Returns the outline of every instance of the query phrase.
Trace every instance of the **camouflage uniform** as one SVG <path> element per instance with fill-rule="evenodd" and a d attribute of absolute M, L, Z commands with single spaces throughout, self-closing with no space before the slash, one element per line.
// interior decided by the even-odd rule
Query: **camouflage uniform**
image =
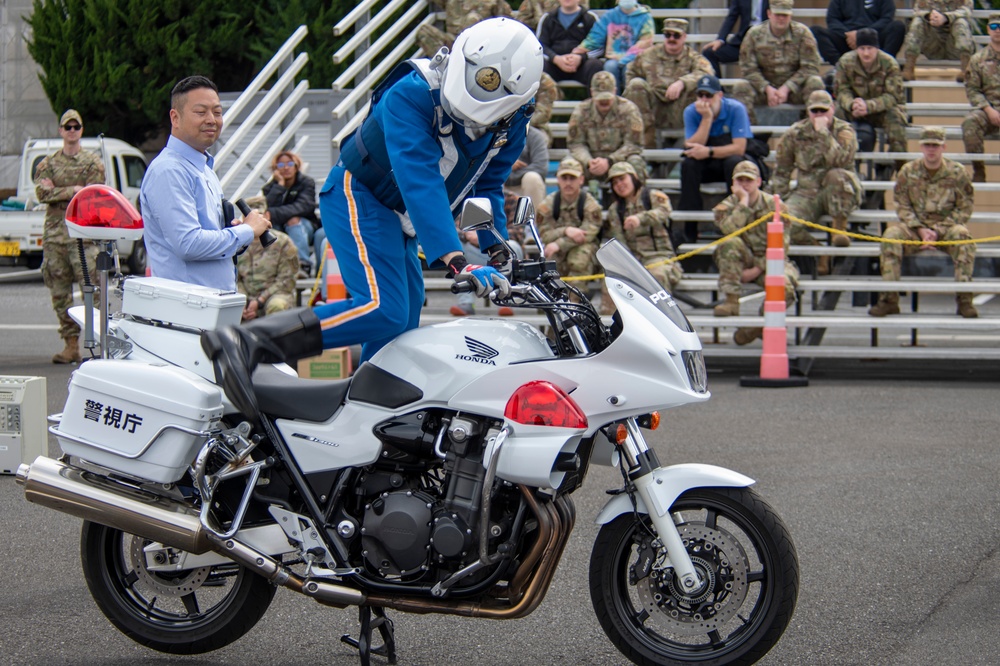
<path fill-rule="evenodd" d="M 774 36 L 767 21 L 752 27 L 746 34 L 740 48 L 740 70 L 745 81 L 735 83 L 731 97 L 745 104 L 752 123 L 757 123 L 754 108 L 757 104 L 767 105 L 766 90 L 768 85 L 778 88 L 785 84 L 790 90 L 788 103 L 804 104 L 810 93 L 825 88 L 819 73 L 820 59 L 815 38 L 805 25 L 793 21 L 781 36 Z"/>
<path fill-rule="evenodd" d="M 972 110 L 962 123 L 963 142 L 967 153 L 983 153 L 985 138 L 996 138 L 1000 129 L 991 123 L 984 110 L 988 106 L 1000 110 L 1000 54 L 988 44 L 972 57 L 966 72 L 965 88 Z M 974 162 L 974 179 L 978 182 L 985 182 L 984 162 Z"/>
<path fill-rule="evenodd" d="M 906 123 L 904 83 L 897 60 L 884 52 L 879 50 L 871 71 L 866 70 L 855 51 L 850 51 L 840 58 L 835 71 L 836 117 L 849 121 L 854 120 L 851 108 L 855 97 L 865 100 L 869 111 L 868 115 L 857 118 L 857 121 L 884 128 L 887 135 L 890 152 L 907 152 L 906 134 Z"/>
<path fill-rule="evenodd" d="M 817 132 L 809 119 L 798 121 L 783 135 L 778 145 L 775 171 L 772 180 L 772 190 L 781 196 L 791 215 L 814 223 L 824 212 L 843 221 L 846 228 L 846 219 L 861 203 L 862 187 L 854 168 L 854 157 L 857 150 L 856 133 L 852 126 L 844 120 L 834 117 L 830 128 L 825 132 Z M 794 244 L 815 245 L 819 243 L 810 235 L 808 227 L 793 223 L 791 235 Z M 797 186 L 793 192 L 790 188 L 790 181 L 794 170 L 797 170 Z"/>
<path fill-rule="evenodd" d="M 934 230 L 941 241 L 970 240 L 971 236 L 966 225 L 973 211 L 974 201 L 973 186 L 963 165 L 943 157 L 943 165 L 933 174 L 927 170 L 922 159 L 909 162 L 898 172 L 894 188 L 894 197 L 900 223 L 888 227 L 882 237 L 897 240 L 921 240 L 916 229 L 924 227 Z M 884 280 L 900 280 L 902 256 L 915 253 L 920 247 L 915 245 L 883 244 L 881 250 L 881 273 Z M 976 251 L 974 244 L 939 247 L 953 258 L 955 279 L 959 282 L 971 282 Z"/>
<path fill-rule="evenodd" d="M 556 9 L 559 5 L 558 0 L 523 0 L 520 5 L 517 11 L 517 20 L 525 24 L 533 31 L 535 31 L 541 18 L 544 14 Z"/>
<path fill-rule="evenodd" d="M 602 235 L 603 239 L 613 237 L 626 246 L 668 292 L 673 291 L 682 277 L 682 268 L 679 262 L 661 263 L 676 256 L 669 232 L 669 220 L 672 210 L 668 196 L 657 189 L 649 189 L 649 196 L 651 207 L 647 210 L 644 206 L 642 192 L 643 188 L 639 188 L 631 200 L 623 203 L 623 216 L 618 204 L 613 203 L 609 208 Z M 639 226 L 634 229 L 625 229 L 623 225 L 624 218 L 635 215 L 639 218 Z"/>
<path fill-rule="evenodd" d="M 535 110 L 529 121 L 532 126 L 543 131 L 548 138 L 548 146 L 552 146 L 552 136 L 549 124 L 553 110 L 554 102 L 561 98 L 561 93 L 554 79 L 544 71 L 541 76 L 539 87 L 535 97 Z"/>
<path fill-rule="evenodd" d="M 972 0 L 916 0 L 913 9 L 913 15 L 901 54 L 915 59 L 922 53 L 932 59 L 947 59 L 970 58 L 975 52 L 975 46 L 969 22 L 972 16 L 973 4 Z M 947 16 L 948 22 L 942 27 L 934 27 L 924 19 L 933 9 Z"/>
<path fill-rule="evenodd" d="M 763 222 L 740 236 L 723 241 L 715 250 L 714 259 L 719 271 L 719 292 L 740 295 L 743 269 L 757 267 L 766 272 L 767 223 Z M 737 195 L 730 195 L 713 209 L 715 224 L 724 235 L 729 235 L 749 225 L 764 215 L 775 212 L 774 195 L 760 191 L 757 202 L 747 206 L 741 204 Z M 784 268 L 786 303 L 794 301 L 799 275 L 798 269 L 788 257 L 791 224 L 784 225 L 784 239 L 785 255 Z M 754 282 L 763 288 L 765 275 L 763 271 Z M 788 209 L 783 202 L 782 213 Z"/>
<path fill-rule="evenodd" d="M 701 76 L 714 73 L 712 66 L 706 58 L 689 46 L 685 45 L 683 51 L 677 56 L 668 55 L 663 47 L 652 47 L 637 56 L 627 69 L 627 81 L 624 96 L 638 107 L 643 119 L 646 148 L 655 148 L 655 129 L 680 129 L 684 127 L 683 115 L 684 109 L 695 100 L 697 83 Z M 684 81 L 684 92 L 675 100 L 669 102 L 666 98 L 667 88 L 677 80 Z"/>
<path fill-rule="evenodd" d="M 645 180 L 646 164 L 642 156 L 643 130 L 643 120 L 635 103 L 617 96 L 609 111 L 604 116 L 598 110 L 593 99 L 583 100 L 573 111 L 568 124 L 567 145 L 570 154 L 583 165 L 586 179 L 597 178 L 589 173 L 588 161 L 595 158 L 607 158 L 610 165 L 620 161 L 626 161 L 632 164 L 641 180 Z M 607 180 L 607 173 L 600 179 Z"/>
<path fill-rule="evenodd" d="M 272 245 L 265 249 L 257 238 L 249 245 L 244 253 L 239 256 L 237 263 L 237 290 L 251 299 L 263 301 L 263 309 L 258 309 L 258 316 L 267 315 L 292 308 L 295 303 L 295 284 L 299 266 L 297 249 L 293 241 L 283 232 L 272 230 L 276 240 Z"/>
<path fill-rule="evenodd" d="M 596 253 L 602 225 L 602 210 L 600 205 L 587 191 L 581 191 L 580 196 L 585 197 L 583 221 L 577 216 L 577 200 L 560 202 L 560 214 L 558 220 L 553 217 L 556 192 L 547 196 L 537 211 L 538 228 L 543 246 L 555 241 L 559 246 L 559 251 L 553 258 L 557 263 L 560 274 L 568 277 L 594 274 L 596 267 Z M 565 234 L 565 229 L 570 226 L 579 228 L 585 233 L 586 239 L 582 244 L 577 244 Z"/>
<path fill-rule="evenodd" d="M 417 30 L 416 41 L 426 57 L 430 57 L 439 50 L 441 46 L 447 46 L 450 50 L 456 37 L 465 29 L 487 18 L 496 17 L 512 17 L 512 11 L 506 0 L 445 0 L 445 23 L 446 31 L 442 31 L 430 24 L 421 25 Z"/>
<path fill-rule="evenodd" d="M 45 284 L 50 289 L 52 304 L 59 322 L 59 335 L 65 340 L 79 337 L 80 328 L 69 316 L 67 310 L 73 303 L 73 282 L 83 285 L 84 278 L 76 240 L 70 238 L 65 221 L 66 208 L 74 194 L 73 187 L 105 182 L 104 166 L 99 156 L 92 152 L 81 149 L 76 155 L 68 156 L 61 150 L 43 159 L 38 165 L 35 177 L 37 198 L 39 202 L 47 204 L 43 234 L 43 254 L 42 273 Z M 99 247 L 95 243 L 85 241 L 88 271 L 95 271 Z M 54 187 L 44 187 L 37 183 L 43 179 L 51 179 Z M 92 283 L 96 284 L 96 274 L 91 274 Z M 95 308 L 99 305 L 95 293 Z"/>

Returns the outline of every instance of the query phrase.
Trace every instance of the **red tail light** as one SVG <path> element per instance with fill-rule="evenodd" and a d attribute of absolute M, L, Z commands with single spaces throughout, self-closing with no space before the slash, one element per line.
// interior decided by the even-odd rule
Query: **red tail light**
<path fill-rule="evenodd" d="M 519 387 L 510 398 L 503 413 L 508 420 L 522 424 L 574 428 L 586 428 L 588 424 L 585 414 L 566 392 L 554 384 L 544 381 L 533 381 Z"/>

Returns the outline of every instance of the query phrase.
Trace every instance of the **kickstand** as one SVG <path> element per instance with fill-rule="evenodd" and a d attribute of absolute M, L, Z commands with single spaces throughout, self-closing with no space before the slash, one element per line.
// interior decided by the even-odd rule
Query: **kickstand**
<path fill-rule="evenodd" d="M 359 619 L 360 625 L 359 638 L 355 639 L 346 634 L 341 637 L 341 641 L 358 649 L 360 657 L 361 666 L 370 666 L 370 654 L 386 657 L 389 665 L 397 663 L 393 625 L 392 621 L 386 617 L 385 610 L 381 607 L 373 607 L 365 605 L 359 607 Z M 373 629 L 377 629 L 382 638 L 383 645 L 372 648 L 371 643 Z M 373 610 L 375 615 L 374 622 L 372 618 Z"/>

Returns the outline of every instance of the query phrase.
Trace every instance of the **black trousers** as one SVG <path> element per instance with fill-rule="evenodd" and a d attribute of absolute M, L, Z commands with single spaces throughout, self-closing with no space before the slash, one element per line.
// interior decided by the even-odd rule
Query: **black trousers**
<path fill-rule="evenodd" d="M 586 58 L 574 73 L 569 73 L 565 72 L 556 66 L 550 61 L 544 61 L 544 71 L 552 77 L 556 82 L 568 80 L 574 80 L 585 86 L 589 89 L 591 76 L 603 70 L 603 61 L 599 58 Z"/>
<path fill-rule="evenodd" d="M 834 33 L 825 27 L 813 26 L 811 30 L 815 37 L 820 55 L 829 64 L 836 65 L 842 55 L 851 49 L 843 35 Z M 902 22 L 897 20 L 891 22 L 884 28 L 878 32 L 880 49 L 895 57 L 901 48 L 906 34 L 906 25 Z"/>
<path fill-rule="evenodd" d="M 702 54 L 713 66 L 716 76 L 721 78 L 721 64 L 739 62 L 740 46 L 731 44 L 727 42 L 720 46 L 718 50 L 713 50 L 707 47 L 702 50 Z"/>
<path fill-rule="evenodd" d="M 733 172 L 737 164 L 745 159 L 745 155 L 735 155 L 724 158 L 698 160 L 686 157 L 681 161 L 681 192 L 678 204 L 678 210 L 700 211 L 704 208 L 700 188 L 702 183 L 711 182 L 724 182 L 729 193 Z M 688 242 L 692 242 L 697 239 L 698 231 L 698 222 L 685 222 L 684 233 Z"/>

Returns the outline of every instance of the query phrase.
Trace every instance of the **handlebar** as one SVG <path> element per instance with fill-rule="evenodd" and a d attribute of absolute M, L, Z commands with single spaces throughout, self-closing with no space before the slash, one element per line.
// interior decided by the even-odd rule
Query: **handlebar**
<path fill-rule="evenodd" d="M 272 244 L 277 240 L 275 235 L 269 230 L 265 230 L 260 237 L 261 244 L 266 248 Z M 251 209 L 247 203 L 242 198 L 234 202 L 245 218 L 251 211 Z"/>
<path fill-rule="evenodd" d="M 475 285 L 471 282 L 453 282 L 450 288 L 451 292 L 454 294 L 466 293 L 475 291 Z"/>

